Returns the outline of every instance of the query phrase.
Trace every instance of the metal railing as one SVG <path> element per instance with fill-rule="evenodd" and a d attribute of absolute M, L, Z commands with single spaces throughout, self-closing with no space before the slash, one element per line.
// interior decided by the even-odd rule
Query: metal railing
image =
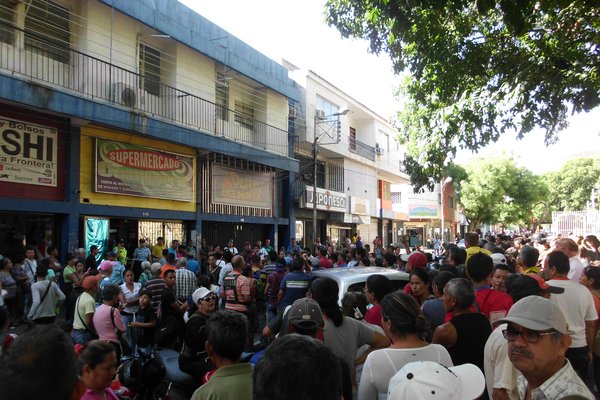
<path fill-rule="evenodd" d="M 0 21 L 0 73 L 7 73 L 13 76 L 22 76 L 69 90 L 93 99 L 106 101 L 178 124 L 196 129 L 282 155 L 288 156 L 288 132 L 229 109 L 192 94 L 155 81 L 151 81 L 146 77 L 46 39 L 6 24 Z"/>
<path fill-rule="evenodd" d="M 351 136 L 348 136 L 348 141 L 349 145 L 348 148 L 350 152 L 367 159 L 371 161 L 375 161 L 376 156 L 376 152 L 375 147 L 370 146 L 362 142 Z"/>
<path fill-rule="evenodd" d="M 559 233 L 566 237 L 570 235 L 581 236 L 592 234 L 596 235 L 600 233 L 600 211 L 591 209 L 584 211 L 562 211 L 552 212 L 552 233 L 557 234 Z"/>

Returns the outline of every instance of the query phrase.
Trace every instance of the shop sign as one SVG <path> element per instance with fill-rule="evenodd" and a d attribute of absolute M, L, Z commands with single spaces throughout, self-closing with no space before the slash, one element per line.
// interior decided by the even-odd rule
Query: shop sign
<path fill-rule="evenodd" d="M 212 189 L 211 194 L 213 203 L 269 209 L 273 209 L 273 198 L 274 182 L 272 174 L 249 172 L 214 164 L 211 165 L 211 183 Z"/>
<path fill-rule="evenodd" d="M 438 218 L 438 205 L 435 200 L 431 201 L 424 200 L 416 201 L 411 201 L 409 204 L 409 218 Z"/>
<path fill-rule="evenodd" d="M 316 197 L 317 209 L 344 213 L 347 212 L 347 199 L 345 193 L 331 191 L 319 188 L 317 188 Z M 305 208 L 313 208 L 313 200 L 314 190 L 312 186 L 306 186 L 305 190 L 304 203 Z"/>
<path fill-rule="evenodd" d="M 0 181 L 25 184 L 57 187 L 57 164 L 58 132 L 55 128 L 34 124 L 27 122 L 0 117 Z"/>
<path fill-rule="evenodd" d="M 194 158 L 179 154 L 165 152 L 157 149 L 108 140 L 96 138 L 95 165 L 95 185 L 94 190 L 97 192 L 190 202 L 194 202 L 195 184 Z"/>
<path fill-rule="evenodd" d="M 350 196 L 350 213 L 360 215 L 370 215 L 370 202 L 368 199 L 355 196 Z"/>

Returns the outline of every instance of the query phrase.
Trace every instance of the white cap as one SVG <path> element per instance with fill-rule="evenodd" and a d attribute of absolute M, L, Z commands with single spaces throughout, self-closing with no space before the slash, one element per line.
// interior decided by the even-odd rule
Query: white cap
<path fill-rule="evenodd" d="M 493 253 L 491 256 L 492 259 L 494 264 L 497 265 L 501 264 L 502 265 L 508 265 L 506 258 L 504 254 L 497 253 Z"/>
<path fill-rule="evenodd" d="M 414 399 L 457 400 L 472 400 L 478 398 L 483 392 L 485 388 L 485 377 L 479 368 L 472 364 L 464 364 L 448 368 L 438 363 L 430 361 L 418 361 L 407 364 L 391 378 L 388 388 L 388 400 Z"/>
<path fill-rule="evenodd" d="M 200 287 L 193 292 L 192 297 L 194 303 L 197 304 L 200 300 L 204 298 L 208 295 L 212 293 L 210 290 L 204 287 Z"/>

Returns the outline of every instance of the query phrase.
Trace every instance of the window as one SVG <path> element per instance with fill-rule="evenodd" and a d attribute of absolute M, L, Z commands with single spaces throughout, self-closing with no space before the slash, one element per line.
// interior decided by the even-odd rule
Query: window
<path fill-rule="evenodd" d="M 381 196 L 382 200 L 387 201 L 391 201 L 391 183 L 383 181 L 382 184 L 382 192 Z"/>
<path fill-rule="evenodd" d="M 400 192 L 394 192 L 392 193 L 391 194 L 392 204 L 401 204 L 402 200 L 402 193 Z"/>
<path fill-rule="evenodd" d="M 452 196 L 448 196 L 448 201 L 447 203 L 448 207 L 453 209 L 454 207 L 454 198 Z"/>
<path fill-rule="evenodd" d="M 140 88 L 148 93 L 156 96 L 160 96 L 160 74 L 161 70 L 160 63 L 161 56 L 160 51 L 142 43 L 139 44 L 139 71 L 141 79 L 140 82 Z"/>
<path fill-rule="evenodd" d="M 352 127 L 350 127 L 349 130 L 349 149 L 352 151 L 356 151 L 357 147 L 356 142 L 356 129 Z"/>
<path fill-rule="evenodd" d="M 215 82 L 216 104 L 216 114 L 218 119 L 225 121 L 229 121 L 229 114 L 228 110 L 229 106 L 229 94 L 228 77 L 221 73 L 217 73 L 217 78 Z"/>
<path fill-rule="evenodd" d="M 70 45 L 69 10 L 53 3 L 41 0 L 32 0 L 25 18 L 25 49 L 63 63 L 68 63 L 70 59 L 70 53 L 69 49 Z"/>
<path fill-rule="evenodd" d="M 314 166 L 312 157 L 309 157 L 300 155 L 296 155 L 296 158 L 300 161 L 299 169 L 299 173 L 301 177 L 305 184 L 312 186 L 313 167 Z M 325 163 L 317 159 L 317 187 L 325 188 L 325 169 L 326 171 Z"/>
<path fill-rule="evenodd" d="M 380 130 L 378 130 L 377 135 L 377 142 L 376 142 L 378 147 L 382 153 L 388 152 L 389 148 L 389 135 L 384 132 Z"/>
<path fill-rule="evenodd" d="M 344 167 L 343 163 L 331 162 L 328 165 L 328 182 L 327 189 L 330 190 L 340 192 L 344 192 Z"/>
<path fill-rule="evenodd" d="M 250 105 L 239 101 L 235 101 L 235 115 L 234 120 L 243 126 L 249 129 L 254 129 L 254 108 Z"/>
<path fill-rule="evenodd" d="M 333 114 L 337 113 L 339 111 L 339 107 L 331 102 L 319 96 L 317 96 L 315 106 L 317 110 L 321 110 L 323 111 L 325 116 L 330 116 Z M 335 118 L 339 118 L 339 116 Z"/>
<path fill-rule="evenodd" d="M 14 42 L 14 31 L 12 27 L 14 23 L 14 10 L 13 5 L 14 3 L 10 0 L 0 0 L 0 42 L 11 44 L 15 43 Z"/>

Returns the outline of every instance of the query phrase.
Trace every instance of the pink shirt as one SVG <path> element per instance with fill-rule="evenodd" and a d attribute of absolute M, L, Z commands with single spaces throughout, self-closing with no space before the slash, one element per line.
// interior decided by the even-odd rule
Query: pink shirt
<path fill-rule="evenodd" d="M 371 324 L 381 326 L 381 323 L 382 313 L 380 304 L 377 304 L 372 307 L 368 309 L 363 319 Z"/>
<path fill-rule="evenodd" d="M 122 321 L 120 312 L 119 312 L 118 308 L 114 308 L 114 312 L 113 316 L 114 322 L 114 326 L 111 317 L 111 311 L 112 307 L 104 304 L 101 304 L 96 310 L 93 317 L 94 326 L 100 340 L 117 342 L 119 341 L 115 332 L 115 325 L 121 332 L 125 331 L 125 327 Z"/>
<path fill-rule="evenodd" d="M 99 395 L 92 390 L 91 389 L 87 389 L 83 396 L 79 399 L 82 400 L 118 400 L 117 396 L 111 388 L 106 388 L 104 392 L 105 396 L 106 397 L 103 397 Z"/>

